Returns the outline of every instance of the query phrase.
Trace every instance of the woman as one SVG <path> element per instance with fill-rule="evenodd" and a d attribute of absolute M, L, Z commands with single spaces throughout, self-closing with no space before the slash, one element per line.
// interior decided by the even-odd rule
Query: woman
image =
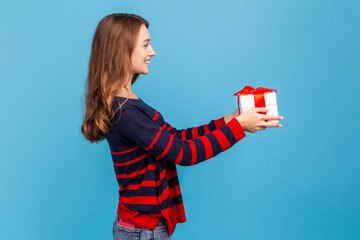
<path fill-rule="evenodd" d="M 279 123 L 269 123 L 264 120 L 279 120 L 283 117 L 259 114 L 268 111 L 264 108 L 254 108 L 240 115 L 237 110 L 227 116 L 214 120 L 207 124 L 197 127 L 178 130 L 165 121 L 160 112 L 149 106 L 130 90 L 140 74 L 147 74 L 151 57 L 155 56 L 155 52 L 151 46 L 148 29 L 149 25 L 147 21 L 139 16 L 131 14 L 111 14 L 102 19 L 98 25 L 93 38 L 86 89 L 86 110 L 83 124 L 81 129 L 84 136 L 91 142 L 97 142 L 106 138 L 110 148 L 115 172 L 120 190 L 119 202 L 115 221 L 113 227 L 113 239 L 171 239 L 176 224 L 185 222 L 186 220 L 176 168 L 176 164 L 187 166 L 194 165 L 211 158 L 228 149 L 245 136 L 245 131 L 254 133 L 267 127 L 280 127 Z"/>

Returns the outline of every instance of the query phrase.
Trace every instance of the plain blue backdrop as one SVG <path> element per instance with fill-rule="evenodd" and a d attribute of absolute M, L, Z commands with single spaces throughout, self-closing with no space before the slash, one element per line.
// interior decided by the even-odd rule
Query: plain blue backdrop
<path fill-rule="evenodd" d="M 360 33 L 360 1 L 332 0 L 261 1 L 257 0 L 191 1 L 122 1 L 118 0 L 38 1 L 2 1 L 0 12 L 0 78 L 1 130 L 0 151 L 0 239 L 8 240 L 19 239 L 112 239 L 112 228 L 118 201 L 118 188 L 107 141 L 92 145 L 81 135 L 84 93 L 92 36 L 99 21 L 109 13 L 122 12 L 139 14 L 150 22 L 149 30 L 156 55 L 151 61 L 149 74 L 140 77 L 133 86 L 133 92 L 150 105 L 161 112 L 166 120 L 177 128 L 198 126 L 235 111 L 237 103 L 234 93 L 246 86 L 277 88 L 279 113 L 285 117 L 282 128 L 268 129 L 247 136 L 228 150 L 207 161 L 192 167 L 178 167 L 178 171 L 187 219 L 186 223 L 177 224 L 173 240 L 192 239 L 302 240 L 307 239 L 360 240 L 360 170 L 359 145 Z"/>

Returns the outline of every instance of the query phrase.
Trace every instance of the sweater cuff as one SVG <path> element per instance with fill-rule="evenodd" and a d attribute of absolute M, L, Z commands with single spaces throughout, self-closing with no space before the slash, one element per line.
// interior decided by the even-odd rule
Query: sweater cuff
<path fill-rule="evenodd" d="M 217 129 L 222 126 L 226 124 L 225 121 L 225 117 L 224 117 L 214 120 L 215 124 L 215 128 Z"/>
<path fill-rule="evenodd" d="M 230 128 L 236 140 L 237 141 L 238 141 L 246 136 L 245 132 L 238 120 L 235 118 L 231 119 L 226 125 Z"/>

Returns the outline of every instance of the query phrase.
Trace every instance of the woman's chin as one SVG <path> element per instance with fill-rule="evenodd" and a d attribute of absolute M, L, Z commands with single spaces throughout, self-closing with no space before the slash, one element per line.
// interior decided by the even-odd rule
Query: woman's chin
<path fill-rule="evenodd" d="M 144 69 L 141 71 L 135 71 L 135 73 L 144 75 L 148 74 L 149 70 L 150 69 Z"/>

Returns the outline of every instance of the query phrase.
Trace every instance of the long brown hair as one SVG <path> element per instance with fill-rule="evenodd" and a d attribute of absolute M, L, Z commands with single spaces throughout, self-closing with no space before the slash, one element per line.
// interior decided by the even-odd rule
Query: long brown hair
<path fill-rule="evenodd" d="M 120 109 L 122 105 L 114 111 L 112 106 L 114 98 L 123 85 L 126 89 L 126 84 L 130 76 L 131 68 L 131 55 L 135 47 L 139 32 L 142 24 L 148 28 L 149 24 L 146 20 L 139 16 L 132 14 L 125 14 L 120 13 L 116 14 L 111 14 L 103 18 L 99 23 L 94 34 L 91 50 L 91 54 L 89 63 L 87 80 L 85 90 L 85 114 L 83 114 L 83 123 L 81 130 L 86 139 L 92 142 L 97 142 L 103 140 L 107 132 L 111 130 L 112 125 L 116 111 Z M 135 82 L 139 74 L 134 74 L 131 80 L 131 85 Z"/>

